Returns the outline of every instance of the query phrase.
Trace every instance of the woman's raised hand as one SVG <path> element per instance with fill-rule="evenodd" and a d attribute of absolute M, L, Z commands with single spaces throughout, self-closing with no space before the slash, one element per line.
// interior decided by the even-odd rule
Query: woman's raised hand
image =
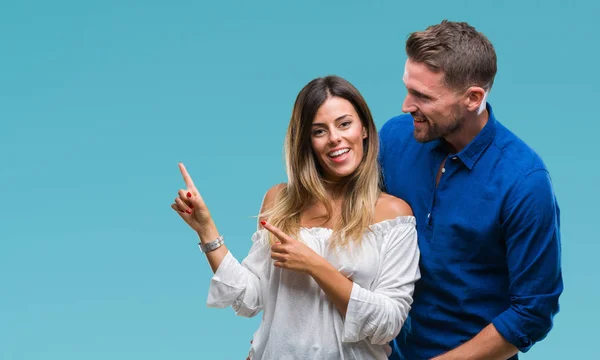
<path fill-rule="evenodd" d="M 178 197 L 176 198 L 171 206 L 189 226 L 197 232 L 201 232 L 212 221 L 210 213 L 203 199 L 195 186 L 191 177 L 187 171 L 183 163 L 179 163 L 179 168 L 186 186 L 186 189 L 180 189 L 178 192 Z"/>

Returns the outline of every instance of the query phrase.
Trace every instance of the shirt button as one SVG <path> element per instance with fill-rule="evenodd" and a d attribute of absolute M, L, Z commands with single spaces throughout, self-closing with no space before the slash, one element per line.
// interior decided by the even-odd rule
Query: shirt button
<path fill-rule="evenodd" d="M 432 214 L 428 213 L 427 216 L 427 218 L 430 218 L 430 215 Z"/>
<path fill-rule="evenodd" d="M 443 173 L 445 173 L 446 169 L 444 168 L 442 168 L 441 171 Z"/>
<path fill-rule="evenodd" d="M 452 160 L 457 160 L 457 157 L 452 157 Z"/>

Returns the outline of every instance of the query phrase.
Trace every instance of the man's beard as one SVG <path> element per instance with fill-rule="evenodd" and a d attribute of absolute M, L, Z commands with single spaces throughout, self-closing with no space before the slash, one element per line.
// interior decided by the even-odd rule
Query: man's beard
<path fill-rule="evenodd" d="M 415 138 L 418 142 L 425 143 L 442 138 L 446 137 L 459 131 L 463 123 L 463 119 L 458 116 L 457 112 L 453 111 L 451 114 L 452 117 L 450 121 L 441 125 L 437 122 L 433 123 L 430 119 L 426 118 L 419 110 L 419 112 L 410 113 L 416 121 L 423 120 L 422 126 L 424 125 L 425 129 L 417 130 L 416 126 L 413 133 Z"/>

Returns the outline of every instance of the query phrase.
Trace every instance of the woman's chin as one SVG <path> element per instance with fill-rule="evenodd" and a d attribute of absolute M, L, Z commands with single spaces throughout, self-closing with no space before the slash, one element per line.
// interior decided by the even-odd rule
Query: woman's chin
<path fill-rule="evenodd" d="M 335 169 L 338 171 L 333 171 L 329 170 L 324 172 L 324 179 L 330 181 L 334 182 L 338 182 L 343 180 L 347 178 L 351 175 L 353 174 L 356 169 L 356 168 L 352 169 L 345 169 L 341 171 L 339 170 L 341 169 Z"/>

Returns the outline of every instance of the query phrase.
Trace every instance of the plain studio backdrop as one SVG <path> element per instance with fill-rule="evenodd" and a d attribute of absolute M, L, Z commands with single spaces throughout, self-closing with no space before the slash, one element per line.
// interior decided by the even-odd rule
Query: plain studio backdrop
<path fill-rule="evenodd" d="M 598 99 L 598 3 L 590 1 L 436 1 L 418 2 L 378 1 L 1 1 L 0 9 L 0 360 L 128 359 L 244 359 L 261 318 L 237 318 L 231 309 L 209 309 L 204 305 L 212 272 L 197 247 L 197 237 L 169 207 L 183 183 L 176 164 L 183 160 L 207 202 L 231 251 L 241 260 L 249 250 L 262 197 L 270 186 L 286 180 L 281 147 L 296 95 L 307 82 L 318 76 L 337 74 L 351 81 L 364 95 L 380 129 L 386 120 L 400 113 L 405 90 L 403 83 L 404 43 L 408 34 L 445 19 L 470 22 L 491 39 L 498 53 L 498 75 L 489 99 L 499 120 L 540 153 L 550 170 L 562 213 L 562 241 L 565 290 L 553 331 L 522 359 L 591 359 L 597 341 L 599 314 L 597 211 L 592 206 L 599 203 L 599 161 L 592 145 L 600 128 L 595 106 Z"/>

